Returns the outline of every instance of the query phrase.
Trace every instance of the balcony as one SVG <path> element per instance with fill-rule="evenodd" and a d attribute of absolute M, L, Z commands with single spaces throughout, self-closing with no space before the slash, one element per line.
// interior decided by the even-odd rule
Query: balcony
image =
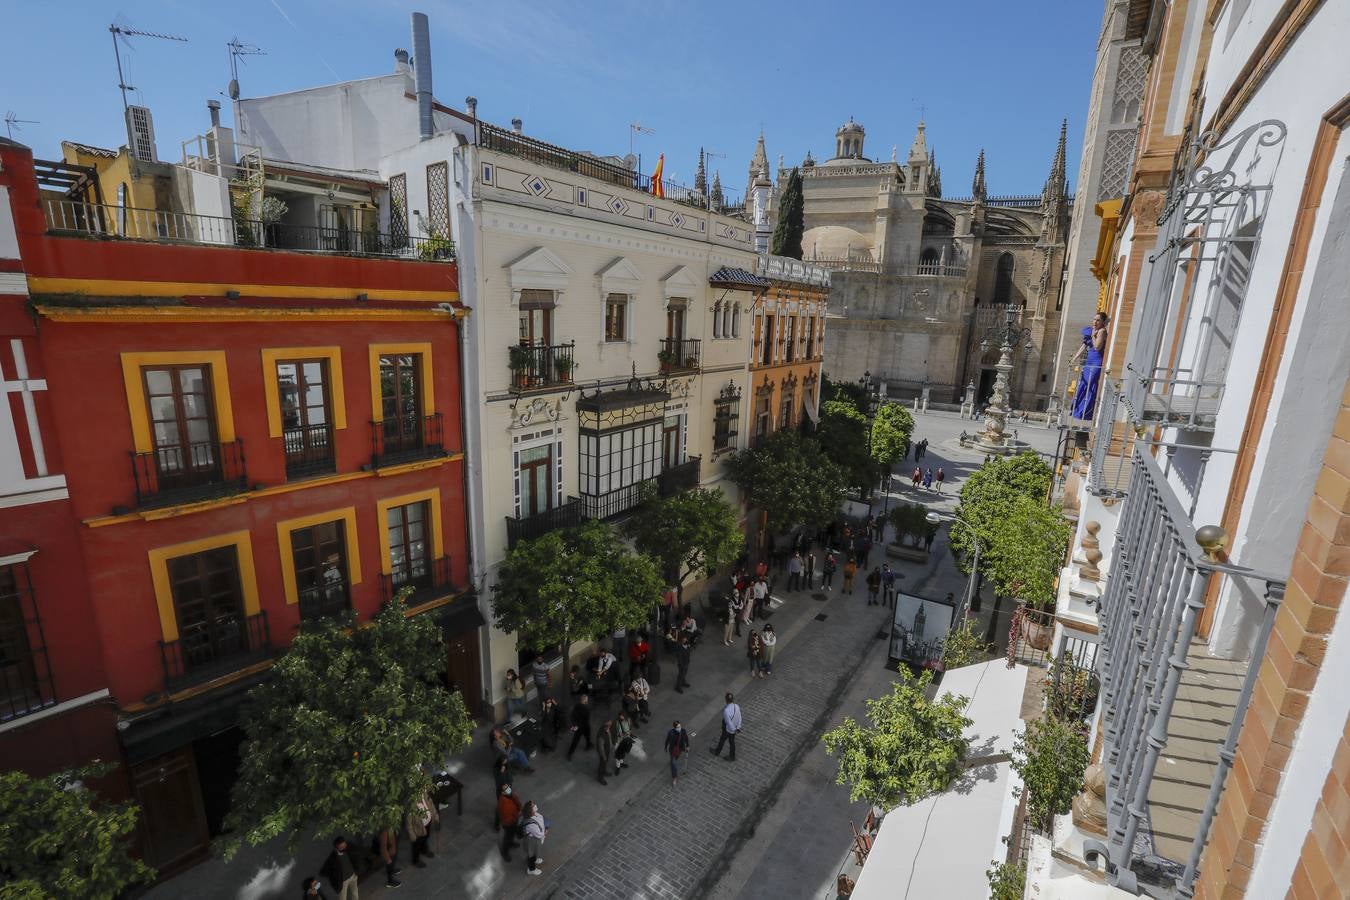
<path fill-rule="evenodd" d="M 621 515 L 639 506 L 651 492 L 650 479 L 595 495 L 582 493 L 580 497 L 584 517 L 588 519 L 607 520 Z"/>
<path fill-rule="evenodd" d="M 1220 381 L 1193 380 L 1189 369 L 1154 368 L 1149 376 L 1131 366 L 1128 368 L 1126 400 L 1139 421 L 1165 426 L 1200 431 L 1213 431 L 1217 412 L 1223 396 L 1225 384 Z"/>
<path fill-rule="evenodd" d="M 131 453 L 137 508 L 145 509 L 208 500 L 243 492 L 248 489 L 246 465 L 242 438 L 229 442 L 206 442 L 166 447 L 147 453 Z"/>
<path fill-rule="evenodd" d="M 441 413 L 436 413 L 426 416 L 411 416 L 372 422 L 372 467 L 376 469 L 421 460 L 439 458 L 447 455 L 444 445 Z"/>
<path fill-rule="evenodd" d="M 384 257 L 449 262 L 455 259 L 454 243 L 446 239 L 399 236 L 366 230 L 241 219 L 162 210 L 123 208 L 67 199 L 46 200 L 47 229 L 54 234 L 190 245 L 265 249 L 333 255 Z"/>
<path fill-rule="evenodd" d="M 583 521 L 581 500 L 569 497 L 566 502 L 560 505 L 533 515 L 518 517 L 506 517 L 508 549 L 513 549 L 521 540 L 532 540 L 552 531 L 579 525 Z"/>
<path fill-rule="evenodd" d="M 1124 890 L 1154 896 L 1191 897 L 1200 860 L 1231 765 L 1285 585 L 1281 578 L 1210 558 L 1197 544 L 1196 530 L 1153 455 L 1136 446 L 1106 588 L 1099 605 L 1103 762 L 1106 773 L 1107 830 L 1104 839 L 1085 841 L 1084 854 L 1089 864 L 1103 859 L 1109 883 Z M 1247 659 L 1215 660 L 1196 639 L 1197 624 L 1208 594 L 1231 591 L 1245 598 L 1249 620 L 1244 626 L 1253 636 Z"/>
<path fill-rule="evenodd" d="M 697 339 L 677 339 L 667 338 L 661 339 L 658 354 L 659 367 L 662 373 L 691 372 L 698 371 L 700 367 L 701 349 L 701 341 Z"/>
<path fill-rule="evenodd" d="M 384 603 L 390 603 L 400 591 L 411 588 L 411 592 L 405 599 L 405 605 L 412 608 L 446 596 L 453 591 L 450 561 L 447 556 L 428 561 L 424 561 L 409 568 L 397 568 L 391 573 L 381 575 L 381 595 Z"/>
<path fill-rule="evenodd" d="M 670 497 L 681 492 L 697 488 L 700 483 L 700 471 L 701 457 L 694 456 L 677 465 L 665 468 L 657 478 L 660 497 Z"/>
<path fill-rule="evenodd" d="M 964 266 L 949 265 L 938 262 L 921 262 L 916 266 L 913 274 L 918 276 L 939 277 L 965 277 L 968 269 Z"/>
<path fill-rule="evenodd" d="M 291 480 L 336 472 L 335 459 L 334 432 L 331 423 L 305 426 L 289 427 L 283 430 L 283 444 L 285 456 L 287 478 Z"/>
<path fill-rule="evenodd" d="M 178 641 L 159 641 L 166 693 L 193 685 L 209 681 L 270 657 L 272 649 L 266 611 L 250 616 L 234 613 L 218 617 L 213 621 L 196 624 L 182 629 Z"/>
<path fill-rule="evenodd" d="M 0 659 L 0 724 L 53 705 L 57 702 L 42 624 L 27 562 L 19 562 L 9 567 L 13 577 L 0 581 L 0 611 L 6 613 L 0 627 L 0 646 L 5 648 Z"/>
<path fill-rule="evenodd" d="M 351 609 L 349 585 L 344 577 L 340 582 L 332 582 L 299 590 L 298 595 L 298 603 L 301 623 L 316 622 L 326 618 L 341 616 Z"/>
<path fill-rule="evenodd" d="M 544 345 L 511 344 L 508 349 L 508 365 L 511 372 L 511 390 L 516 391 L 527 391 L 553 388 L 572 385 L 572 374 L 575 368 L 575 341 L 564 344 Z"/>

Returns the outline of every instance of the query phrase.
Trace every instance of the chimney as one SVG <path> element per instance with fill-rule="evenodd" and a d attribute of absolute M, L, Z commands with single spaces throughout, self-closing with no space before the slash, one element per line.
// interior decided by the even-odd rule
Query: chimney
<path fill-rule="evenodd" d="M 471 118 L 476 119 L 477 115 L 476 111 L 478 102 L 475 96 L 467 96 L 465 100 L 466 111 Z"/>
<path fill-rule="evenodd" d="M 411 74 L 411 67 L 409 63 L 409 54 L 407 50 L 399 48 L 394 51 L 395 63 L 395 74 Z"/>
<path fill-rule="evenodd" d="M 523 134 L 523 121 L 519 118 L 513 118 L 511 121 L 512 128 L 514 133 L 519 134 Z"/>
<path fill-rule="evenodd" d="M 413 53 L 413 70 L 419 117 L 420 140 L 428 140 L 434 136 L 432 108 L 432 65 L 431 61 L 428 18 L 426 14 L 416 12 L 411 14 Z"/>
<path fill-rule="evenodd" d="M 220 126 L 220 115 L 221 105 L 219 101 L 212 99 L 207 101 L 207 105 L 211 120 L 212 127 L 216 128 Z"/>

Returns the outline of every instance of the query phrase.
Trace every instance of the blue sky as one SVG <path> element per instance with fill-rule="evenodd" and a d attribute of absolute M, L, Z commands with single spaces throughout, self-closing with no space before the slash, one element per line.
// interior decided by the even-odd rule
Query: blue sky
<path fill-rule="evenodd" d="M 1070 178 L 1075 176 L 1102 8 L 1101 0 L 906 0 L 771 4 L 706 0 L 578 0 L 544 3 L 533 0 L 433 0 L 413 6 L 379 0 L 243 0 L 228 4 L 183 0 L 72 0 L 55 5 L 16 2 L 6 13 L 11 26 L 0 61 L 0 110 L 37 123 L 21 125 L 14 137 L 48 158 L 57 156 L 63 138 L 114 148 L 125 141 L 108 23 L 187 36 L 188 44 L 133 37 L 128 79 L 153 112 L 160 158 L 177 161 L 181 141 L 206 130 L 206 99 L 221 99 L 229 119 L 227 42 L 233 37 L 264 48 L 268 55 L 247 57 L 239 77 L 246 97 L 391 72 L 394 47 L 410 47 L 408 12 L 417 9 L 430 15 L 436 97 L 458 108 L 467 94 L 479 98 L 479 116 L 504 125 L 518 115 L 532 136 L 566 146 L 619 155 L 628 151 L 631 121 L 655 130 L 634 142 L 647 171 L 664 151 L 667 175 L 690 183 L 700 145 L 727 157 L 711 159 L 730 191 L 741 192 L 755 139 L 763 127 L 771 163 L 798 164 L 809 148 L 818 160 L 832 155 L 834 130 L 851 115 L 867 127 L 867 156 L 888 160 L 893 144 L 904 158 L 922 107 L 948 196 L 968 195 L 976 154 L 985 147 L 991 194 L 1038 192 L 1047 173 L 1061 118 L 1069 118 Z"/>

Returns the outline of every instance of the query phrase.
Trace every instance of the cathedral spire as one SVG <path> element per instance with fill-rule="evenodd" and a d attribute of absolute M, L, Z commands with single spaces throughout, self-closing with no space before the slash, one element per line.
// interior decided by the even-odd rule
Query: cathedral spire
<path fill-rule="evenodd" d="M 747 183 L 745 196 L 749 197 L 756 178 L 760 171 L 769 171 L 769 161 L 767 156 L 764 133 L 761 129 L 748 169 Z"/>
<path fill-rule="evenodd" d="M 986 175 L 985 164 L 985 154 L 982 148 L 978 155 L 972 187 L 972 196 L 974 200 L 982 203 L 986 201 L 987 197 Z"/>
<path fill-rule="evenodd" d="M 1067 128 L 1067 119 L 1063 119 L 1061 125 L 1058 142 L 1049 177 L 1043 191 L 1043 201 L 1047 203 L 1065 198 L 1067 193 L 1066 154 Z"/>
<path fill-rule="evenodd" d="M 701 146 L 700 150 L 698 164 L 694 181 L 694 190 L 700 195 L 706 194 L 707 188 L 707 183 L 705 161 L 705 150 Z"/>
<path fill-rule="evenodd" d="M 910 150 L 908 161 L 911 165 L 918 164 L 925 164 L 928 160 L 928 150 L 926 142 L 925 131 L 926 126 L 922 118 L 918 124 L 915 138 Z"/>
<path fill-rule="evenodd" d="M 723 189 L 720 179 L 720 171 L 714 173 L 710 196 L 711 205 L 714 210 L 720 210 L 724 199 Z"/>

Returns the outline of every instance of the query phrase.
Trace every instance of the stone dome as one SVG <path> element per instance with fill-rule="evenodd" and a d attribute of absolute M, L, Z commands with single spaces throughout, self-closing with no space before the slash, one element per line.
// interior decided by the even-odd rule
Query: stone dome
<path fill-rule="evenodd" d="M 801 240 L 804 258 L 839 259 L 852 258 L 856 259 L 873 260 L 873 244 L 871 239 L 856 231 L 845 226 L 826 225 L 814 227 L 805 231 Z"/>
<path fill-rule="evenodd" d="M 851 134 L 863 134 L 864 130 L 863 126 L 855 121 L 851 118 L 837 130 L 837 134 L 841 135 L 846 133 Z"/>

